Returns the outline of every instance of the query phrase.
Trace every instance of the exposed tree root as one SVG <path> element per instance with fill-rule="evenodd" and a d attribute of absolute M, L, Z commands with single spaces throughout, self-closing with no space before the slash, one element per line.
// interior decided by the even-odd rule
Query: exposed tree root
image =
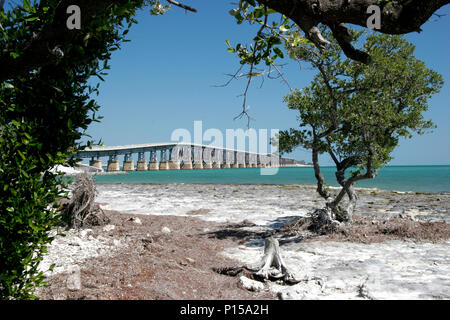
<path fill-rule="evenodd" d="M 298 235 L 301 231 L 303 233 L 307 231 L 316 234 L 321 235 L 325 235 L 337 232 L 344 224 L 335 219 L 335 215 L 330 208 L 325 208 L 323 209 L 317 209 L 306 217 L 302 217 L 296 220 L 294 223 L 285 225 L 276 231 L 277 234 L 291 234 L 293 233 Z"/>
<path fill-rule="evenodd" d="M 336 219 L 336 215 L 331 208 L 327 207 L 322 209 L 317 209 L 309 215 L 311 216 L 303 219 L 310 220 L 310 223 L 308 229 L 319 234 L 326 234 L 334 232 L 341 226 L 341 223 Z"/>
<path fill-rule="evenodd" d="M 232 267 L 216 268 L 212 269 L 216 272 L 230 276 L 236 276 L 244 271 L 250 271 L 252 276 L 255 280 L 266 281 L 264 280 L 276 281 L 281 280 L 285 284 L 291 285 L 300 282 L 301 280 L 296 279 L 286 266 L 281 256 L 278 240 L 277 240 L 272 237 L 265 238 L 264 254 L 261 260 L 256 265 L 236 266 Z"/>
<path fill-rule="evenodd" d="M 73 184 L 72 197 L 69 203 L 63 208 L 65 222 L 71 227 L 77 228 L 102 225 L 109 223 L 110 220 L 99 206 L 95 204 L 95 197 L 96 189 L 93 180 L 85 173 L 77 175 L 75 182 Z"/>

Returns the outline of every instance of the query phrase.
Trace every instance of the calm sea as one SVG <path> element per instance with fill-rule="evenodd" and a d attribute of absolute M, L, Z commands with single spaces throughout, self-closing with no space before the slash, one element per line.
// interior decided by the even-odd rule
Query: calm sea
<path fill-rule="evenodd" d="M 261 169 L 256 168 L 238 169 L 181 170 L 173 171 L 151 171 L 131 172 L 121 175 L 107 175 L 94 177 L 97 183 L 152 183 L 157 184 L 180 183 L 219 184 L 301 184 L 312 185 L 316 183 L 312 167 L 299 167 L 297 168 L 279 168 L 278 173 L 274 175 L 261 175 Z M 389 166 L 381 169 L 378 176 L 374 179 L 361 181 L 357 183 L 356 187 L 365 188 L 375 188 L 385 190 L 442 193 L 450 193 L 450 166 Z M 338 186 L 334 177 L 335 167 L 322 167 L 322 172 L 328 184 L 332 186 Z"/>

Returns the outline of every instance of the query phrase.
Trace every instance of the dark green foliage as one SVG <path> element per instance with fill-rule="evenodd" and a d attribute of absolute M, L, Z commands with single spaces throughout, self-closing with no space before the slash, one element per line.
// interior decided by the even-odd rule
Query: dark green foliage
<path fill-rule="evenodd" d="M 424 63 L 414 56 L 414 46 L 400 36 L 392 36 L 373 33 L 369 34 L 352 32 L 355 41 L 365 40 L 365 49 L 373 58 L 373 63 L 366 65 L 343 57 L 339 46 L 334 40 L 327 51 L 321 52 L 308 44 L 287 48 L 293 58 L 309 63 L 318 72 L 310 86 L 294 92 L 285 98 L 289 108 L 299 111 L 299 128 L 280 132 L 280 151 L 289 152 L 298 146 L 312 150 L 319 192 L 324 184 L 320 172 L 317 154 L 328 153 L 336 165 L 336 179 L 343 188 L 337 197 L 330 205 L 336 208 L 342 198 L 347 193 L 351 201 L 355 200 L 352 185 L 359 180 L 374 178 L 379 168 L 390 162 L 392 151 L 397 147 L 401 138 L 410 138 L 415 134 L 422 134 L 434 127 L 432 122 L 423 118 L 423 112 L 427 110 L 429 98 L 440 90 L 443 84 L 442 78 L 437 72 L 427 69 Z M 321 192 L 322 197 L 328 198 L 329 194 Z"/>
<path fill-rule="evenodd" d="M 113 6 L 103 14 L 92 18 L 89 23 L 75 33 L 72 42 L 63 48 L 64 56 L 55 65 L 45 66 L 20 76 L 12 76 L 6 82 L 0 83 L 0 299 L 32 299 L 35 287 L 44 284 L 43 274 L 36 269 L 53 237 L 48 234 L 61 222 L 61 216 L 55 208 L 56 199 L 66 196 L 64 189 L 66 185 L 60 177 L 48 170 L 58 164 L 75 164 L 74 152 L 87 146 L 77 143 L 90 123 L 99 119 L 96 114 L 100 106 L 91 98 L 96 93 L 99 85 L 90 80 L 93 75 L 101 79 L 109 67 L 107 63 L 113 50 L 118 49 L 128 29 L 134 21 L 135 10 L 143 5 L 144 1 L 120 1 L 120 5 Z M 49 0 L 31 4 L 27 1 L 10 12 L 5 13 L 0 10 L 3 30 L 0 34 L 1 53 L 9 52 L 12 57 L 20 58 L 22 48 L 34 33 L 38 33 L 43 26 L 54 19 L 54 9 L 59 1 Z"/>

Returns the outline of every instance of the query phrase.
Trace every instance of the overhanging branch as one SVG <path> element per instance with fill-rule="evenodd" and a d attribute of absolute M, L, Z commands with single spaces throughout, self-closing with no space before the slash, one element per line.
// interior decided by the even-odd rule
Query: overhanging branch
<path fill-rule="evenodd" d="M 266 5 L 270 8 L 284 15 L 293 21 L 304 31 L 306 36 L 321 50 L 325 48 L 328 41 L 322 36 L 318 30 L 317 25 L 321 23 L 330 27 L 344 52 L 350 58 L 365 63 L 370 63 L 370 57 L 365 53 L 354 48 L 351 44 L 351 40 L 346 35 L 344 23 L 348 23 L 365 27 L 367 27 L 367 21 L 370 16 L 367 12 L 369 6 L 374 5 L 379 6 L 381 10 L 380 12 L 381 26 L 377 31 L 387 34 L 403 34 L 420 31 L 420 27 L 440 8 L 445 5 L 450 3 L 450 0 L 423 0 L 391 1 L 386 5 L 381 5 L 379 0 L 262 0 L 257 0 L 261 4 Z"/>
<path fill-rule="evenodd" d="M 182 8 L 189 11 L 193 12 L 197 12 L 197 10 L 196 9 L 180 3 L 176 1 L 172 0 L 168 0 L 166 1 L 174 5 Z"/>
<path fill-rule="evenodd" d="M 81 8 L 81 25 L 88 25 L 93 16 L 108 15 L 110 11 L 109 9 L 115 5 L 128 5 L 129 0 L 60 0 L 55 7 L 50 9 L 54 17 L 52 22 L 43 26 L 41 30 L 27 41 L 19 50 L 21 53 L 19 57 L 15 58 L 11 57 L 10 52 L 7 51 L 0 54 L 0 82 L 18 76 L 47 65 L 55 64 L 62 56 L 55 53 L 55 48 L 59 48 L 63 53 L 65 47 L 80 37 L 84 37 L 83 30 L 69 30 L 66 25 L 68 15 L 66 11 L 69 6 L 75 4 Z M 169 3 L 193 12 L 197 12 L 197 10 L 173 0 L 167 0 Z M 145 4 L 145 0 L 132 0 L 137 9 Z M 0 0 L 0 6 L 4 5 L 5 0 Z"/>

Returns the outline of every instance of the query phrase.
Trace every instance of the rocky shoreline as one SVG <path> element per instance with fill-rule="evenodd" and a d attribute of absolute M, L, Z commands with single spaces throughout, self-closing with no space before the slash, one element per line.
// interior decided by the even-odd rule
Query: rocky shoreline
<path fill-rule="evenodd" d="M 225 248 L 235 245 L 232 239 L 214 236 L 225 227 L 220 224 L 204 221 L 191 217 L 130 215 L 113 211 L 105 212 L 111 220 L 109 225 L 77 230 L 70 230 L 65 237 L 58 237 L 49 248 L 49 254 L 41 265 L 41 270 L 47 270 L 51 264 L 55 264 L 54 272 L 46 272 L 49 286 L 38 289 L 38 298 L 46 300 L 181 300 L 236 299 L 242 300 L 257 299 L 275 299 L 275 294 L 268 289 L 258 292 L 252 292 L 243 288 L 239 281 L 214 272 L 212 268 L 238 263 L 236 261 L 225 257 L 222 253 Z"/>
<path fill-rule="evenodd" d="M 48 274 L 49 286 L 38 291 L 40 299 L 319 299 L 450 299 L 450 240 L 449 218 L 450 194 L 397 193 L 374 190 L 359 190 L 357 213 L 362 216 L 355 225 L 333 236 L 320 236 L 285 230 L 288 225 L 311 210 L 323 204 L 311 186 L 227 185 L 180 185 L 98 185 L 98 200 L 107 209 L 117 208 L 120 212 L 106 211 L 112 220 L 109 225 L 69 231 L 66 237 L 57 237 L 49 249 L 49 254 L 40 266 L 45 271 L 52 263 L 56 264 L 54 271 Z M 292 286 L 283 286 L 276 283 L 265 283 L 249 292 L 241 278 L 216 274 L 215 268 L 256 262 L 263 254 L 263 237 L 275 230 L 280 230 L 275 235 L 279 240 L 285 262 L 302 282 Z"/>
<path fill-rule="evenodd" d="M 315 209 L 323 207 L 326 203 L 317 194 L 315 186 L 301 185 L 240 185 L 218 184 L 97 184 L 98 196 L 96 201 L 107 204 L 107 209 L 128 213 L 188 216 L 190 211 L 202 209 L 206 214 L 199 213 L 195 216 L 208 221 L 227 222 L 238 222 L 247 219 L 259 225 L 265 225 L 276 222 L 280 218 L 304 216 Z M 410 192 L 395 192 L 372 189 L 356 189 L 359 199 L 354 213 L 364 216 L 370 216 L 382 218 L 409 217 L 422 221 L 444 221 L 450 224 L 450 194 Z"/>

